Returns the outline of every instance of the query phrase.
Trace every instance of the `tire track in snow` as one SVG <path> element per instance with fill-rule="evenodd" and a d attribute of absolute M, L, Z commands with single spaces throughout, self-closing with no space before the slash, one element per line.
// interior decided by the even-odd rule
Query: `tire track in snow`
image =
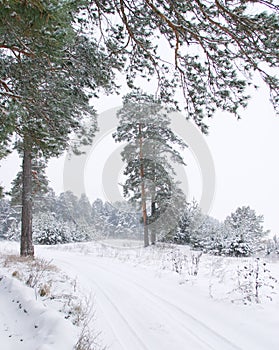
<path fill-rule="evenodd" d="M 241 348 L 199 320 L 178 306 L 174 304 L 162 297 L 139 284 L 131 279 L 127 280 L 126 276 L 124 276 L 118 271 L 109 271 L 103 267 L 95 264 L 95 266 L 107 273 L 115 274 L 119 276 L 123 280 L 127 283 L 132 284 L 143 291 L 148 298 L 154 303 L 155 302 L 162 310 L 162 307 L 167 311 L 171 318 L 178 322 L 182 328 L 196 338 L 210 349 L 216 350 L 216 344 L 212 345 L 212 340 L 210 343 L 199 335 L 197 334 L 201 334 L 207 333 L 208 337 L 205 339 L 210 339 L 214 338 L 213 344 L 217 339 L 217 344 L 221 342 L 224 344 L 220 349 L 225 350 L 241 350 Z M 194 331 L 188 327 L 186 327 L 182 320 L 172 314 L 174 313 L 169 312 L 168 307 L 177 311 L 182 315 L 187 317 L 191 322 L 196 324 L 200 329 L 198 333 Z M 162 302 L 158 304 L 158 300 Z"/>
<path fill-rule="evenodd" d="M 134 337 L 134 347 L 135 345 L 135 340 L 137 341 L 141 348 L 142 349 L 146 350 L 150 350 L 142 340 L 136 331 L 129 323 L 123 314 L 117 306 L 105 291 L 96 281 L 93 281 L 93 283 L 97 288 L 105 297 L 109 303 L 117 313 L 127 328 Z M 117 331 L 114 328 L 111 321 L 108 319 L 109 322 L 115 336 L 121 344 L 123 348 L 126 348 L 125 344 L 123 344 L 123 342 L 119 336 Z M 139 347 L 136 348 L 139 349 Z M 130 350 L 130 348 L 127 349 Z"/>
<path fill-rule="evenodd" d="M 139 291 L 138 295 L 143 296 L 151 302 L 150 307 L 156 305 L 157 309 L 164 312 L 172 320 L 173 326 L 180 329 L 180 334 L 185 338 L 185 342 L 192 340 L 186 337 L 187 333 L 191 338 L 195 339 L 195 343 L 198 349 L 217 350 L 241 350 L 241 348 L 234 344 L 229 340 L 184 310 L 157 294 L 131 279 L 131 274 L 127 280 L 127 275 L 111 269 L 111 270 L 99 265 L 99 260 L 94 257 L 94 261 L 92 265 L 92 257 L 80 256 L 78 264 L 70 255 L 65 259 L 58 255 L 57 259 L 63 264 L 71 267 L 71 272 L 76 271 L 80 281 L 82 279 L 88 284 L 90 280 L 90 287 L 95 286 L 98 291 L 103 297 L 103 303 L 99 304 L 105 316 L 113 310 L 114 314 L 120 323 L 125 326 L 129 334 L 125 333 L 125 339 L 124 343 L 119 332 L 119 324 L 115 325 L 112 321 L 112 317 L 106 317 L 112 331 L 119 344 L 125 349 L 129 350 L 132 348 L 127 345 L 127 336 L 133 344 L 132 349 L 150 350 L 152 348 L 144 343 L 139 333 L 129 322 L 129 315 L 125 315 L 125 310 L 121 310 L 117 305 L 114 294 L 109 295 L 108 291 L 112 291 L 114 286 L 110 286 L 106 290 L 104 285 L 113 283 L 117 275 L 118 279 L 115 283 L 115 287 L 120 284 L 122 289 L 124 285 L 128 286 L 125 290 L 132 290 L 131 285 Z M 102 272 L 102 278 L 103 286 L 100 285 L 99 280 L 97 283 L 94 272 L 94 268 Z M 88 278 L 88 268 L 91 264 L 92 277 Z M 195 324 L 195 329 L 186 326 L 186 323 Z M 103 280 L 105 275 L 109 282 Z M 178 312 L 183 318 L 177 317 Z M 82 273 L 86 270 L 86 274 Z"/>
<path fill-rule="evenodd" d="M 97 291 L 99 292 L 99 296 L 103 295 L 106 301 L 106 306 L 102 303 L 99 305 L 103 312 L 107 320 L 114 335 L 118 342 L 122 347 L 124 349 L 131 350 L 130 346 L 125 345 L 119 334 L 112 321 L 111 312 L 111 307 L 119 317 L 118 322 L 119 322 L 125 325 L 126 329 L 130 334 L 130 338 L 126 332 L 125 338 L 127 342 L 127 337 L 132 339 L 133 349 L 151 350 L 142 340 L 136 331 L 129 323 L 115 302 L 111 298 L 105 290 L 105 289 L 99 285 L 94 278 L 89 278 L 91 283 L 90 287 L 96 287 Z M 58 258 L 63 265 L 67 265 L 71 267 L 72 271 L 75 270 L 78 274 L 80 280 L 81 275 L 82 271 L 77 269 L 75 264 L 72 260 L 70 261 Z M 109 313 L 107 312 L 107 303 L 110 307 Z M 85 264 L 85 271 L 88 267 L 88 263 Z M 88 277 L 87 275 L 83 277 L 85 277 L 87 281 L 88 286 Z M 110 317 L 106 317 L 108 313 Z M 78 266 L 81 267 L 80 263 Z"/>

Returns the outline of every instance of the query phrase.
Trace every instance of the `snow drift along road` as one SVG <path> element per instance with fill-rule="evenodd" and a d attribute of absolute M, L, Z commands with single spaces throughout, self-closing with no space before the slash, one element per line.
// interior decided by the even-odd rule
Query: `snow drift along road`
<path fill-rule="evenodd" d="M 72 349 L 75 342 L 74 339 L 78 337 L 78 329 L 69 322 L 64 319 L 62 314 L 57 311 L 47 308 L 43 304 L 41 300 L 35 298 L 34 290 L 24 285 L 15 279 L 1 274 L 0 279 L 0 317 L 1 323 L 0 336 L 0 350 L 58 350 L 63 349 L 68 350 Z M 71 337 L 66 337 L 67 334 L 71 334 Z"/>

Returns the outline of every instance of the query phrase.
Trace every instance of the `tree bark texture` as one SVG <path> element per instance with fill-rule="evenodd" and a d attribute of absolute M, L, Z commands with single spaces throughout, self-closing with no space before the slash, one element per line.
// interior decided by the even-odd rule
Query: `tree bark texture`
<path fill-rule="evenodd" d="M 156 220 L 155 216 L 156 214 L 156 204 L 154 199 L 152 197 L 151 208 L 151 214 L 152 222 L 155 222 L 152 220 Z M 156 235 L 155 228 L 153 225 L 153 228 L 151 230 L 151 234 L 150 236 L 151 240 L 151 244 L 154 245 L 156 244 Z"/>
<path fill-rule="evenodd" d="M 25 138 L 24 142 L 23 161 L 22 193 L 22 218 L 21 237 L 20 256 L 29 256 L 34 257 L 34 248 L 32 240 L 32 157 L 31 146 Z"/>

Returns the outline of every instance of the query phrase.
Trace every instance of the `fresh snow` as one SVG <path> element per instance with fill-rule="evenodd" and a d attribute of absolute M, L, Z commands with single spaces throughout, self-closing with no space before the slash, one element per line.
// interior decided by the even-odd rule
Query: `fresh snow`
<path fill-rule="evenodd" d="M 14 350 L 18 349 L 25 350 L 39 350 L 70 349 L 73 342 L 65 335 L 70 334 L 77 335 L 77 331 L 74 326 L 67 322 L 59 312 L 45 307 L 41 300 L 36 300 L 33 290 L 24 285 L 14 278 L 1 274 L 0 289 L 0 340 L 1 338 L 0 348 L 4 350 Z"/>
<path fill-rule="evenodd" d="M 204 349 L 225 350 L 241 349 L 246 350 L 278 350 L 279 346 L 278 284 L 275 279 L 279 277 L 279 262 L 267 262 L 268 272 L 262 272 L 260 295 L 260 303 L 255 303 L 247 297 L 247 290 L 243 286 L 241 278 L 250 264 L 254 264 L 253 259 L 221 258 L 203 255 L 196 270 L 195 260 L 198 256 L 196 252 L 191 252 L 188 247 L 161 246 L 144 249 L 122 240 L 114 247 L 116 241 L 103 244 L 97 242 L 46 247 L 36 246 L 36 256 L 48 260 L 75 281 L 81 291 L 80 296 L 90 296 L 94 304 L 94 317 L 90 326 L 98 336 L 98 344 L 105 344 L 109 350 L 143 350 L 170 350 L 200 350 Z M 0 311 L 1 319 L 0 328 L 1 350 L 33 349 L 72 350 L 77 338 L 77 327 L 75 327 L 42 298 L 35 298 L 34 292 L 14 278 L 8 276 L 5 268 L 0 285 Z M 11 249 L 11 245 L 0 242 L 0 249 L 3 253 Z"/>

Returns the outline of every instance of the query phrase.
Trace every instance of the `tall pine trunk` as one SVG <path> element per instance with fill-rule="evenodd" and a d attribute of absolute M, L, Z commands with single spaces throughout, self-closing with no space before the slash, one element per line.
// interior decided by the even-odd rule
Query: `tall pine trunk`
<path fill-rule="evenodd" d="M 142 213 L 144 229 L 144 247 L 150 246 L 149 245 L 149 238 L 148 227 L 147 216 L 146 201 L 146 197 L 144 179 L 144 168 L 143 161 L 142 140 L 142 135 L 141 122 L 139 125 L 139 135 L 140 155 L 140 168 L 141 188 L 141 193 L 142 209 Z"/>
<path fill-rule="evenodd" d="M 151 210 L 151 214 L 152 222 L 155 222 L 156 218 L 155 219 L 156 211 L 156 204 L 154 199 L 154 195 L 152 195 Z M 154 245 L 156 244 L 156 238 L 155 225 L 153 225 L 153 227 L 151 229 L 151 234 L 150 236 L 151 240 L 151 244 Z"/>
<path fill-rule="evenodd" d="M 153 183 L 151 189 L 151 217 L 153 225 L 151 227 L 151 232 L 150 236 L 151 244 L 154 245 L 155 245 L 156 241 L 156 227 L 155 223 L 156 219 L 156 204 L 155 200 L 156 186 L 156 172 L 155 167 L 154 165 L 152 173 L 152 177 Z M 155 153 L 156 151 L 154 145 L 153 146 L 153 151 L 152 149 L 153 155 L 157 154 Z"/>
<path fill-rule="evenodd" d="M 22 188 L 22 218 L 21 237 L 20 256 L 34 256 L 34 248 L 32 240 L 32 158 L 31 145 L 28 141 L 28 137 L 25 137 L 23 142 L 24 142 L 23 158 Z"/>

